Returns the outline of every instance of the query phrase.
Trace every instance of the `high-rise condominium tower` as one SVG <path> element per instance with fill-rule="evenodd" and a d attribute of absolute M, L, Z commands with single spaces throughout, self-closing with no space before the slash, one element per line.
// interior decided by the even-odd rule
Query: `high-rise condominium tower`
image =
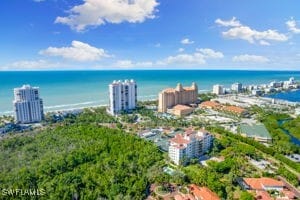
<path fill-rule="evenodd" d="M 18 123 L 30 123 L 39 122 L 44 118 L 43 107 L 43 102 L 41 98 L 39 98 L 39 88 L 37 87 L 32 87 L 29 85 L 23 85 L 22 87 L 18 88 L 14 88 L 14 99 L 13 103 L 15 115 L 15 121 Z"/>
<path fill-rule="evenodd" d="M 123 82 L 119 80 L 120 81 L 114 81 L 110 84 L 109 85 L 109 105 L 108 112 L 113 115 L 119 114 L 123 111 L 127 112 L 136 108 L 137 100 L 137 85 L 135 81 L 133 80 L 126 80 Z"/>

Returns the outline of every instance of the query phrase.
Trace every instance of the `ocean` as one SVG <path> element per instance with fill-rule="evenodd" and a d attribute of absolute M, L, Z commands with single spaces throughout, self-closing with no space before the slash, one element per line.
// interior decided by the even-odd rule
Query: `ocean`
<path fill-rule="evenodd" d="M 22 86 L 24 84 L 28 84 L 40 87 L 40 95 L 44 101 L 45 111 L 61 110 L 86 107 L 93 106 L 104 105 L 108 103 L 108 84 L 114 80 L 135 79 L 138 86 L 138 100 L 156 99 L 160 90 L 169 87 L 175 87 L 178 82 L 182 83 L 185 86 L 190 86 L 192 82 L 197 82 L 200 91 L 211 91 L 214 84 L 221 84 L 228 88 L 233 82 L 240 82 L 245 85 L 252 84 L 259 84 L 268 83 L 275 80 L 278 81 L 288 80 L 291 76 L 300 81 L 300 72 L 286 71 L 249 71 L 227 70 L 118 70 L 113 71 L 37 71 L 15 72 L 0 72 L 0 115 L 8 115 L 12 114 L 13 88 Z M 298 95 L 298 101 L 300 101 L 299 93 Z"/>

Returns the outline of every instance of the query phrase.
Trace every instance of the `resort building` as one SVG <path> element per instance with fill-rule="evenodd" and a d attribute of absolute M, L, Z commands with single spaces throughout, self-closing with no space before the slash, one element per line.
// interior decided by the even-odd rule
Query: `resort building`
<path fill-rule="evenodd" d="M 185 105 L 197 103 L 198 92 L 198 88 L 196 83 L 193 83 L 191 87 L 184 87 L 179 83 L 175 89 L 174 88 L 170 88 L 166 89 L 159 93 L 159 99 L 158 112 L 162 112 L 163 113 L 167 112 L 168 109 L 171 109 L 175 106 L 179 104 Z"/>
<path fill-rule="evenodd" d="M 14 99 L 13 103 L 16 123 L 30 123 L 39 122 L 44 118 L 43 105 L 43 101 L 39 96 L 39 88 L 37 87 L 32 87 L 29 85 L 23 85 L 22 87 L 18 88 L 14 88 Z"/>
<path fill-rule="evenodd" d="M 196 131 L 191 130 L 187 130 L 184 134 L 179 134 L 175 135 L 175 137 L 170 140 L 169 147 L 169 156 L 172 161 L 176 164 L 178 165 L 187 163 L 190 159 L 197 158 L 198 158 L 210 149 L 212 144 L 213 138 L 213 136 L 208 132 L 204 130 Z"/>
<path fill-rule="evenodd" d="M 239 93 L 242 92 L 242 84 L 240 83 L 234 83 L 233 85 L 232 83 L 231 90 L 233 92 Z"/>
<path fill-rule="evenodd" d="M 222 85 L 215 85 L 214 84 L 212 93 L 217 94 L 215 95 L 220 95 L 224 94 L 224 89 Z"/>
<path fill-rule="evenodd" d="M 128 112 L 136 108 L 137 102 L 137 85 L 135 81 L 133 80 L 126 80 L 123 82 L 119 80 L 120 81 L 113 81 L 113 83 L 109 84 L 109 105 L 108 112 L 113 115 L 119 114 L 122 112 Z"/>
<path fill-rule="evenodd" d="M 252 138 L 257 141 L 264 143 L 268 143 L 272 141 L 272 139 L 268 131 L 264 125 L 265 124 L 258 123 L 260 124 L 241 124 L 240 127 L 240 133 L 242 136 Z"/>
<path fill-rule="evenodd" d="M 188 115 L 194 111 L 195 110 L 191 107 L 184 105 L 179 104 L 175 106 L 174 106 L 171 111 L 172 114 L 177 116 L 182 117 Z"/>

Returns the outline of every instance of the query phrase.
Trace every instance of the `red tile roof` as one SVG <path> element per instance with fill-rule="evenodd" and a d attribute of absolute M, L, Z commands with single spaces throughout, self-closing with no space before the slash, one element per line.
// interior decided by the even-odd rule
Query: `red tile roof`
<path fill-rule="evenodd" d="M 194 184 L 191 184 L 189 187 L 192 194 L 197 198 L 203 200 L 201 199 L 206 200 L 220 200 L 220 198 L 213 192 L 208 188 L 206 187 L 200 187 Z"/>
<path fill-rule="evenodd" d="M 200 105 L 200 107 L 215 108 L 220 106 L 221 104 L 218 103 L 213 101 L 204 101 L 206 102 L 202 102 Z"/>
<path fill-rule="evenodd" d="M 183 135 L 179 134 L 176 134 L 178 135 L 174 135 L 176 136 L 169 141 L 175 143 L 179 145 L 182 144 L 187 144 L 190 142 L 188 140 L 184 139 Z"/>
<path fill-rule="evenodd" d="M 242 107 L 232 106 L 225 106 L 223 109 L 223 110 L 235 113 L 241 114 L 245 112 L 245 109 L 241 108 Z"/>
<path fill-rule="evenodd" d="M 275 179 L 266 177 L 262 177 L 264 178 L 245 178 L 243 179 L 246 184 L 252 189 L 250 190 L 261 190 L 265 189 L 262 187 L 283 187 L 284 185 L 284 183 Z"/>
<path fill-rule="evenodd" d="M 268 192 L 264 191 L 257 191 L 256 194 L 256 199 L 259 200 L 273 200 L 273 199 L 269 194 Z"/>
<path fill-rule="evenodd" d="M 174 105 L 173 109 L 178 110 L 186 110 L 191 109 L 191 107 L 184 105 L 179 104 L 175 106 Z"/>

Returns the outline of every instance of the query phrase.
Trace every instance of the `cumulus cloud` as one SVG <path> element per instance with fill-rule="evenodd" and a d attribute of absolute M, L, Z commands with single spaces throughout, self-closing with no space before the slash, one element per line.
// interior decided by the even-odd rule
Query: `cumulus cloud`
<path fill-rule="evenodd" d="M 219 25 L 227 27 L 232 27 L 241 26 L 241 23 L 235 18 L 237 17 L 234 17 L 230 20 L 223 20 L 219 18 L 215 20 L 215 24 L 216 23 Z"/>
<path fill-rule="evenodd" d="M 259 43 L 261 45 L 266 46 L 270 46 L 270 43 L 264 40 L 260 40 Z"/>
<path fill-rule="evenodd" d="M 188 45 L 189 44 L 193 44 L 194 42 L 195 41 L 191 41 L 189 38 L 185 38 L 181 40 L 181 44 Z"/>
<path fill-rule="evenodd" d="M 286 22 L 286 24 L 290 32 L 291 31 L 292 33 L 299 34 L 300 32 L 300 28 L 297 27 L 297 25 L 296 20 L 295 20 L 292 18 Z"/>
<path fill-rule="evenodd" d="M 57 17 L 54 23 L 59 23 L 69 25 L 73 29 L 77 31 L 84 31 L 89 25 L 94 27 L 102 25 L 106 23 L 111 23 L 118 24 L 124 22 L 135 23 L 139 23 L 143 22 L 147 19 L 151 19 L 155 18 L 156 7 L 160 4 L 155 0 L 84 0 L 83 4 L 75 6 L 68 11 L 69 15 L 65 17 Z"/>
<path fill-rule="evenodd" d="M 231 27 L 226 31 L 222 32 L 223 37 L 231 39 L 240 39 L 245 40 L 252 44 L 257 43 L 261 45 L 270 45 L 269 41 L 276 41 L 281 42 L 286 41 L 289 39 L 288 38 L 285 34 L 281 33 L 280 33 L 276 30 L 270 29 L 263 31 L 258 31 L 242 24 L 234 18 L 232 20 L 228 21 L 223 21 L 219 19 L 218 18 L 215 22 L 224 26 Z"/>
<path fill-rule="evenodd" d="M 244 54 L 245 55 L 241 55 L 235 56 L 232 58 L 233 62 L 246 62 L 250 63 L 251 62 L 260 63 L 264 63 L 269 62 L 269 59 L 263 56 L 254 55 Z"/>
<path fill-rule="evenodd" d="M 195 49 L 197 50 L 193 53 L 189 54 L 178 54 L 174 56 L 170 56 L 162 60 L 158 61 L 157 62 L 158 65 L 180 64 L 198 65 L 205 64 L 207 59 L 215 59 L 222 58 L 224 57 L 223 53 L 215 51 L 211 49 Z"/>
<path fill-rule="evenodd" d="M 178 52 L 182 52 L 186 49 L 183 48 L 180 48 L 179 47 Z"/>
<path fill-rule="evenodd" d="M 203 57 L 206 58 L 215 58 L 213 59 L 219 58 L 223 58 L 224 56 L 222 52 L 214 51 L 213 49 L 203 48 L 199 48 L 201 49 L 197 49 L 195 50 L 201 53 L 202 53 Z"/>
<path fill-rule="evenodd" d="M 58 67 L 63 66 L 59 63 L 56 63 L 41 59 L 39 60 L 24 60 L 16 61 L 12 63 L 7 64 L 3 66 L 0 66 L 0 70 L 24 70 L 47 69 L 60 68 Z"/>
<path fill-rule="evenodd" d="M 86 43 L 85 43 L 78 41 L 72 41 L 72 43 L 70 47 L 49 47 L 46 49 L 39 52 L 41 55 L 54 56 L 59 56 L 68 59 L 76 61 L 82 61 L 80 62 L 87 61 L 96 61 L 101 59 L 105 57 L 110 57 L 110 55 L 108 55 L 104 49 L 94 47 Z"/>

